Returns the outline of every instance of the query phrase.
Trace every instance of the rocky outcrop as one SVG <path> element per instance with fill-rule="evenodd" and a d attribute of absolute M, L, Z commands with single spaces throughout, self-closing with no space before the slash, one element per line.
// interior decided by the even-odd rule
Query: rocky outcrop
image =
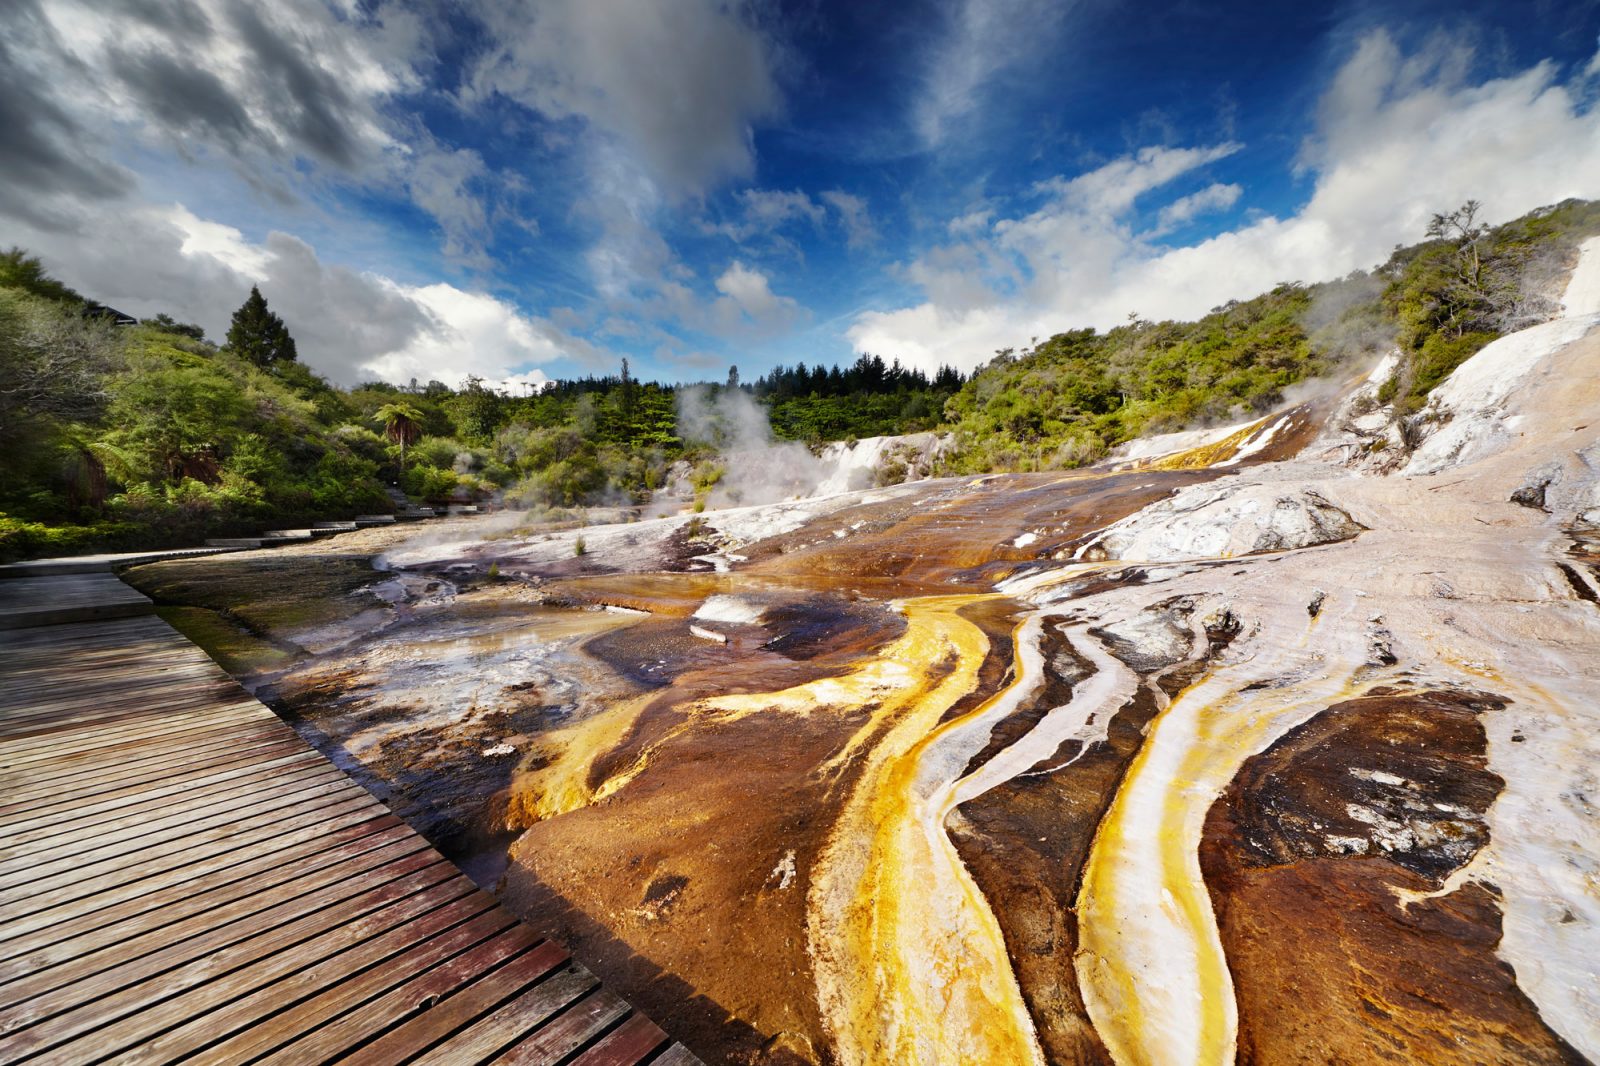
<path fill-rule="evenodd" d="M 1266 484 L 1225 484 L 1196 485 L 1116 523 L 1076 552 L 1082 560 L 1128 559 L 1171 561 L 1207 558 L 1224 558 L 1261 552 L 1289 550 L 1340 541 L 1355 536 L 1364 528 L 1343 510 L 1314 490 Z"/>

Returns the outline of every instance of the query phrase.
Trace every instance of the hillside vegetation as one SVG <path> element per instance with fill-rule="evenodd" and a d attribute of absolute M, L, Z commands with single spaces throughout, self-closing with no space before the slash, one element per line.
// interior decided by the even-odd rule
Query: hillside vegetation
<path fill-rule="evenodd" d="M 0 263 L 0 558 L 167 545 L 391 509 L 385 486 L 397 482 L 411 497 L 438 504 L 492 498 L 535 509 L 643 501 L 684 470 L 703 493 L 725 468 L 714 440 L 685 439 L 679 415 L 682 387 L 634 380 L 628 373 L 561 381 L 526 397 L 495 393 L 478 380 L 334 387 L 299 362 L 291 328 L 253 291 L 238 309 L 224 345 L 207 340 L 202 329 L 161 314 L 133 325 L 51 277 L 38 260 L 14 248 Z M 1342 373 L 1380 351 L 1398 348 L 1403 358 L 1381 397 L 1402 417 L 1426 418 L 1426 394 L 1456 366 L 1494 337 L 1547 318 L 1578 239 L 1600 230 L 1600 204 L 1570 201 L 1492 229 L 1478 224 L 1476 204 L 1437 217 L 1426 242 L 1398 249 L 1377 269 L 1316 285 L 1285 283 L 1251 300 L 1230 302 L 1195 322 L 1131 320 L 1103 334 L 1091 329 L 1062 332 L 1025 351 L 1003 350 L 969 379 L 948 368 L 930 375 L 872 355 L 845 367 L 778 367 L 748 385 L 732 369 L 726 383 L 695 386 L 698 406 L 736 388 L 765 405 L 774 437 L 809 444 L 943 427 L 957 435 L 947 472 L 1067 468 L 1093 461 L 1130 437 L 1265 412 L 1307 379 Z"/>
<path fill-rule="evenodd" d="M 1492 229 L 1476 224 L 1477 204 L 1437 217 L 1428 241 L 1399 249 L 1377 269 L 1318 284 L 1285 283 L 1251 300 L 1230 302 L 1195 322 L 1134 320 L 1102 334 L 1091 329 L 1060 333 L 1026 351 L 1000 351 L 946 404 L 945 415 L 959 442 L 951 467 L 962 472 L 1073 467 L 1099 458 L 1115 445 L 1143 434 L 1246 418 L 1280 405 L 1299 381 L 1347 370 L 1381 352 L 1399 349 L 1399 368 L 1380 396 L 1403 417 L 1417 415 L 1431 389 L 1488 341 L 1555 315 L 1560 281 L 1581 238 L 1600 231 L 1600 203 L 1569 201 Z"/>
<path fill-rule="evenodd" d="M 664 484 L 674 463 L 688 463 L 702 491 L 721 476 L 714 443 L 680 437 L 678 387 L 614 375 L 555 382 L 536 394 L 509 397 L 478 382 L 335 387 L 299 362 L 290 329 L 255 291 L 243 301 L 223 346 L 208 341 L 201 328 L 161 315 L 130 325 L 48 275 L 38 260 L 17 249 L 0 255 L 0 494 L 0 558 L 190 544 L 206 538 L 392 510 L 385 486 L 396 483 L 412 498 L 438 504 L 504 497 L 512 505 L 538 508 L 640 502 Z M 826 399 L 794 395 L 794 372 L 775 372 L 758 387 L 798 413 L 780 421 L 780 435 L 811 442 L 928 427 L 962 379 L 950 373 L 935 384 L 868 356 L 849 369 L 824 372 Z M 696 386 L 713 402 L 731 384 Z"/>

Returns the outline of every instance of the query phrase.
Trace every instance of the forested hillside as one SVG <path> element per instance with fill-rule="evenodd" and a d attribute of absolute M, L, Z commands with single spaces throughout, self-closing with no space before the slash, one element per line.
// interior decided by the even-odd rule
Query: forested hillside
<path fill-rule="evenodd" d="M 1240 419 L 1272 409 L 1302 380 L 1349 369 L 1381 352 L 1399 348 L 1400 366 L 1381 394 L 1403 416 L 1416 415 L 1433 387 L 1485 344 L 1503 334 L 1552 317 L 1560 279 L 1573 260 L 1577 241 L 1600 230 L 1600 203 L 1568 201 L 1491 229 L 1476 222 L 1477 204 L 1435 217 L 1426 242 L 1398 248 L 1378 269 L 1319 284 L 1284 283 L 1253 299 L 1228 303 L 1196 322 L 1134 320 L 1102 334 L 1089 329 L 1061 333 L 1025 352 L 1001 351 L 946 405 L 946 419 L 959 438 L 954 467 L 965 472 L 1069 467 L 1096 460 L 1117 444 L 1146 433 L 1171 431 L 1204 422 Z"/>
<path fill-rule="evenodd" d="M 719 475 L 715 442 L 680 435 L 680 386 L 633 380 L 624 361 L 617 375 L 556 382 L 534 395 L 506 396 L 477 381 L 335 388 L 299 362 L 291 331 L 257 291 L 245 296 L 222 345 L 198 327 L 161 315 L 135 323 L 53 279 L 38 260 L 14 248 L 0 263 L 0 557 L 192 543 L 206 537 L 390 509 L 384 485 L 397 482 L 414 498 L 434 503 L 500 499 L 513 506 L 558 507 L 642 501 L 666 483 L 671 465 L 686 460 L 702 490 Z M 1319 284 L 1285 283 L 1251 300 L 1231 302 L 1194 323 L 1132 320 L 1103 334 L 1090 329 L 1062 332 L 1024 351 L 1003 350 L 969 379 L 946 367 L 931 375 L 876 356 L 862 356 L 850 367 L 779 367 L 745 385 L 733 369 L 725 383 L 696 386 L 702 399 L 738 388 L 766 406 L 774 437 L 808 444 L 934 428 L 953 430 L 957 445 L 945 461 L 950 472 L 1067 468 L 1093 461 L 1130 437 L 1268 410 L 1305 379 L 1350 371 L 1360 362 L 1397 346 L 1403 359 L 1381 396 L 1402 416 L 1419 417 L 1429 390 L 1489 340 L 1552 315 L 1554 294 L 1579 238 L 1600 231 L 1600 204 L 1570 201 L 1492 229 L 1478 223 L 1475 203 L 1436 217 L 1426 242 L 1398 249 L 1378 269 Z"/>
<path fill-rule="evenodd" d="M 201 328 L 161 315 L 134 324 L 51 278 L 38 260 L 16 248 L 0 257 L 0 513 L 0 558 L 190 543 L 217 536 L 392 509 L 384 486 L 397 483 L 413 498 L 438 504 L 502 498 L 512 506 L 568 507 L 597 502 L 638 502 L 663 485 L 672 463 L 697 463 L 697 482 L 718 476 L 714 444 L 679 437 L 678 387 L 616 375 L 555 382 L 536 394 L 516 397 L 487 389 L 480 380 L 334 387 L 299 362 L 291 330 L 255 291 L 241 304 L 224 344 L 212 343 Z M 822 397 L 797 392 L 801 376 L 778 370 L 753 388 L 779 411 L 779 435 L 809 443 L 929 427 L 962 379 L 950 372 L 936 382 L 865 356 L 849 369 L 817 370 Z M 733 384 L 697 386 L 713 399 Z"/>

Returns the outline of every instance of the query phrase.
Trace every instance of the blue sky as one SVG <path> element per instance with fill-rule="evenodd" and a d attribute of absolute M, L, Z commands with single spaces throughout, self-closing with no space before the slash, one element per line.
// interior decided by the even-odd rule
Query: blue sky
<path fill-rule="evenodd" d="M 1428 214 L 1476 196 L 1497 220 L 1571 195 L 1600 196 L 1600 0 L 1302 5 L 931 0 L 915 3 L 590 0 L 474 0 L 450 7 L 393 0 L 16 0 L 0 14 L 0 241 L 29 247 L 70 284 L 134 314 L 167 310 L 218 333 L 254 283 L 295 330 L 303 359 L 338 380 L 481 377 L 509 383 L 614 370 L 625 356 L 638 375 L 672 381 L 721 377 L 735 363 L 747 379 L 778 362 L 846 362 L 865 350 L 924 366 L 975 366 L 997 350 L 1080 325 L 1110 326 L 1128 315 L 1188 317 L 1287 279 L 1315 280 L 1376 263 L 1394 243 L 1418 238 Z"/>

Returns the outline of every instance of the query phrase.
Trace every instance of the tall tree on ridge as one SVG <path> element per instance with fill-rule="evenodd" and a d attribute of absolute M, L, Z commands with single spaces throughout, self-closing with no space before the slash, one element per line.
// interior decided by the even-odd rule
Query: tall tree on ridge
<path fill-rule="evenodd" d="M 269 368 L 277 363 L 296 360 L 297 355 L 295 343 L 282 319 L 270 310 L 258 287 L 252 286 L 249 297 L 233 316 L 226 340 L 226 348 L 263 368 Z"/>

